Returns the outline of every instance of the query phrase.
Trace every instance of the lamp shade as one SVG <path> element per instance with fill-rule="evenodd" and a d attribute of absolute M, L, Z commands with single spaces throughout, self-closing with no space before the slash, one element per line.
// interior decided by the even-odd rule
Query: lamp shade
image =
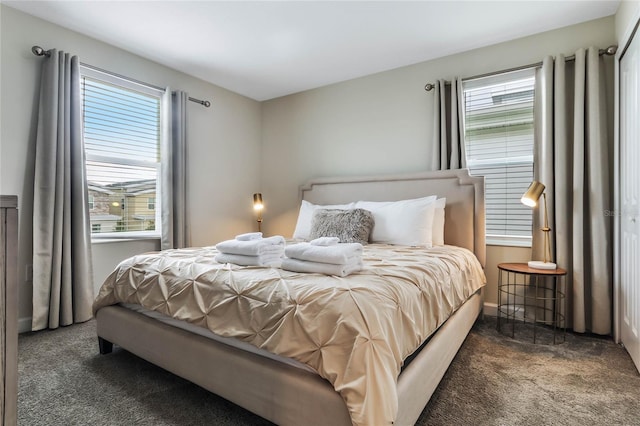
<path fill-rule="evenodd" d="M 539 198 L 545 190 L 545 185 L 537 181 L 533 181 L 530 185 L 526 192 L 522 195 L 521 202 L 525 205 L 531 207 L 535 207 Z"/>
<path fill-rule="evenodd" d="M 263 203 L 262 194 L 260 193 L 255 193 L 253 194 L 254 210 L 258 211 L 263 209 L 264 207 Z"/>

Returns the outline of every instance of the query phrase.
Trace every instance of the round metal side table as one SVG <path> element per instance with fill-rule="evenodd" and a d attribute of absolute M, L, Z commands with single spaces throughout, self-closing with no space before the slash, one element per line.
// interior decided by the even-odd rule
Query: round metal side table
<path fill-rule="evenodd" d="M 515 339 L 516 329 L 516 324 L 531 324 L 533 328 L 533 343 L 536 343 L 538 327 L 545 326 L 553 333 L 553 344 L 565 342 L 566 333 L 566 278 L 567 271 L 559 268 L 551 270 L 530 268 L 526 263 L 499 263 L 497 325 L 498 331 L 503 332 L 503 325 L 510 325 L 511 337 Z"/>

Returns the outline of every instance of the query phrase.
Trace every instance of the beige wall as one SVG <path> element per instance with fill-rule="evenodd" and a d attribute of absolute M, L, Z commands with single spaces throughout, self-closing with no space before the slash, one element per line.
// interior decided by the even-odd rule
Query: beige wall
<path fill-rule="evenodd" d="M 209 245 L 233 235 L 253 229 L 251 195 L 259 189 L 259 170 L 261 150 L 261 107 L 260 103 L 103 43 L 7 7 L 0 4 L 1 70 L 0 193 L 18 195 L 20 204 L 19 311 L 22 326 L 29 321 L 31 314 L 31 283 L 27 280 L 31 254 L 31 230 L 33 170 L 33 160 L 41 59 L 31 54 L 31 46 L 39 45 L 45 48 L 58 48 L 78 55 L 83 62 L 162 87 L 167 86 L 186 91 L 196 98 L 210 100 L 212 104 L 208 109 L 194 103 L 188 103 L 188 184 L 189 214 L 192 225 L 192 240 L 194 245 Z M 95 279 L 97 286 L 118 262 L 129 255 L 158 248 L 157 241 L 114 243 L 94 248 Z"/>
<path fill-rule="evenodd" d="M 423 171 L 427 169 L 432 129 L 432 110 L 433 94 L 423 91 L 424 84 L 441 78 L 448 79 L 454 76 L 467 77 L 538 62 L 545 56 L 561 53 L 572 55 L 578 48 L 593 45 L 603 48 L 615 42 L 614 17 L 609 17 L 593 21 L 401 68 L 265 102 L 263 106 L 263 142 L 262 191 L 265 198 L 264 228 L 269 233 L 291 235 L 295 225 L 298 203 L 298 186 L 313 177 L 383 174 Z M 503 261 L 524 261 L 530 258 L 530 249 L 495 247 L 489 246 L 487 272 L 489 283 L 486 299 L 489 304 L 496 304 L 496 264 Z"/>

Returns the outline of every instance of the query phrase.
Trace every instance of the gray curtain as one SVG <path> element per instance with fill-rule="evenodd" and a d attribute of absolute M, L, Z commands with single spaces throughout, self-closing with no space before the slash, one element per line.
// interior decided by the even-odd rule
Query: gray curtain
<path fill-rule="evenodd" d="M 187 197 L 186 164 L 187 159 L 186 146 L 186 111 L 188 96 L 185 92 L 177 91 L 172 93 L 171 89 L 167 87 L 163 100 L 163 128 L 161 146 L 161 173 L 160 182 L 161 190 L 162 224 L 161 250 L 190 246 L 190 233 L 187 214 Z"/>
<path fill-rule="evenodd" d="M 534 177 L 546 185 L 550 222 L 554 238 L 552 249 L 558 266 L 568 271 L 568 325 L 578 332 L 590 332 L 606 335 L 612 332 L 612 224 L 603 211 L 612 209 L 612 181 L 609 161 L 611 157 L 609 136 L 607 132 L 607 116 L 605 90 L 605 65 L 596 48 L 577 50 L 574 62 L 566 62 L 563 56 L 545 58 L 536 76 Z M 533 259 L 542 259 L 542 234 L 539 230 L 542 219 L 542 209 L 534 209 Z"/>
<path fill-rule="evenodd" d="M 443 80 L 438 80 L 435 85 L 434 92 L 434 139 L 430 170 L 436 170 L 457 169 L 466 168 L 466 157 L 464 143 L 464 130 L 462 93 L 462 80 L 456 77 L 448 84 Z"/>
<path fill-rule="evenodd" d="M 36 142 L 33 212 L 33 314 L 32 331 L 56 327 L 89 320 L 92 316 L 93 291 L 91 253 L 91 234 L 89 222 L 88 195 L 84 149 L 82 137 L 79 62 L 77 57 L 51 49 L 49 57 L 44 59 L 42 73 Z"/>

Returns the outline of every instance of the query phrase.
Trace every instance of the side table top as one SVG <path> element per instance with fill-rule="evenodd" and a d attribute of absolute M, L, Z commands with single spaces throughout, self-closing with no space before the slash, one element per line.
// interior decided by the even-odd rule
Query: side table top
<path fill-rule="evenodd" d="M 501 263 L 497 265 L 499 269 L 511 272 L 533 275 L 547 275 L 551 276 L 566 275 L 567 271 L 563 269 L 559 268 L 553 269 L 542 269 L 530 268 L 527 263 Z"/>

